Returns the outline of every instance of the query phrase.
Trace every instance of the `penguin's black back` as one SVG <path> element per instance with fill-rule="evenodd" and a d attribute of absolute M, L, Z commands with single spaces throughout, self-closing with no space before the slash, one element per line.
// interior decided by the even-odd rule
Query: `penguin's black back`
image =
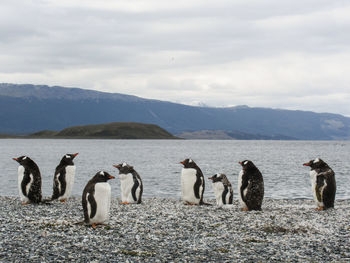
<path fill-rule="evenodd" d="M 41 174 L 39 168 L 35 162 L 31 159 L 29 157 L 25 157 L 27 158 L 20 164 L 24 167 L 24 175 L 23 179 L 21 183 L 22 192 L 25 193 L 26 191 L 25 192 L 26 185 L 30 182 L 31 178 L 30 177 L 30 173 L 33 177 L 33 181 L 27 196 L 30 201 L 34 203 L 40 203 L 42 199 L 41 186 Z"/>
<path fill-rule="evenodd" d="M 334 207 L 334 203 L 336 194 L 336 187 L 335 174 L 333 170 L 329 167 L 327 166 L 328 167 L 317 169 L 314 170 L 318 173 L 317 178 L 317 184 L 318 186 L 318 181 L 325 181 L 327 185 L 324 189 L 323 192 L 322 197 L 322 201 L 324 204 L 325 208 L 330 208 Z"/>
<path fill-rule="evenodd" d="M 241 191 L 246 187 L 248 187 L 246 196 L 244 198 L 242 194 L 242 197 L 243 201 L 245 202 L 249 210 L 261 210 L 262 203 L 264 195 L 264 187 L 263 178 L 261 173 L 255 166 L 245 171 L 242 177 L 242 182 L 243 182 Z"/>

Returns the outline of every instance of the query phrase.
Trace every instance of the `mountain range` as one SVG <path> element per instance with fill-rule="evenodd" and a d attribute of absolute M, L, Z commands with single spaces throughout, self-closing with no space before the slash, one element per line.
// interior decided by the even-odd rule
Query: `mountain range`
<path fill-rule="evenodd" d="M 101 92 L 76 88 L 68 88 L 56 86 L 50 87 L 45 85 L 15 84 L 1 83 L 0 88 L 0 134 L 28 134 L 43 130 L 52 130 L 57 131 L 72 126 L 118 122 L 134 122 L 158 125 L 172 134 L 194 137 L 198 134 L 210 134 L 212 139 L 219 138 L 214 134 L 225 134 L 226 138 L 243 139 L 287 139 L 310 140 L 350 140 L 350 118 L 338 114 L 265 108 L 257 108 L 242 106 L 219 108 L 195 106 L 190 106 L 177 103 L 142 98 L 125 94 Z"/>

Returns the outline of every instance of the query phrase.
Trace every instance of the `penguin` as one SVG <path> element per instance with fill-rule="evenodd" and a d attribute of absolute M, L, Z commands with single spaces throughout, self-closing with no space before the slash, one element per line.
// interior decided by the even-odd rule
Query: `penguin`
<path fill-rule="evenodd" d="M 263 177 L 261 173 L 251 160 L 246 160 L 238 163 L 243 167 L 239 174 L 238 181 L 238 193 L 239 201 L 241 205 L 243 211 L 257 210 L 261 210 L 262 203 L 264 195 L 264 186 Z"/>
<path fill-rule="evenodd" d="M 87 225 L 91 225 L 94 229 L 98 224 L 102 224 L 108 221 L 111 201 L 111 187 L 107 181 L 116 178 L 105 171 L 100 171 L 90 180 L 88 182 L 83 191 L 82 198 L 82 203 L 84 214 L 84 223 Z"/>
<path fill-rule="evenodd" d="M 335 175 L 334 171 L 330 168 L 326 162 L 319 158 L 315 159 L 303 164 L 304 166 L 308 166 L 311 168 L 310 175 L 311 182 L 314 199 L 317 205 L 316 210 L 323 210 L 334 207 L 334 204 L 336 192 L 336 186 Z"/>
<path fill-rule="evenodd" d="M 59 201 L 64 202 L 65 202 L 70 195 L 73 187 L 76 167 L 75 166 L 73 162 L 73 160 L 78 154 L 79 153 L 76 153 L 72 154 L 67 154 L 63 156 L 59 164 L 56 168 L 54 177 L 53 182 L 53 193 L 51 199 L 52 200 L 58 199 Z"/>
<path fill-rule="evenodd" d="M 42 199 L 42 189 L 41 191 L 42 183 L 41 174 L 38 166 L 33 160 L 26 156 L 22 156 L 17 158 L 12 158 L 20 164 L 18 168 L 18 180 L 19 194 L 23 205 L 31 203 L 40 203 Z"/>
<path fill-rule="evenodd" d="M 140 204 L 142 200 L 143 186 L 143 184 L 140 175 L 134 170 L 133 166 L 131 166 L 124 162 L 124 163 L 117 165 L 112 165 L 116 168 L 118 168 L 119 172 L 119 176 L 121 187 L 121 204 Z"/>
<path fill-rule="evenodd" d="M 213 180 L 212 181 L 213 189 L 215 194 L 216 200 L 217 205 L 220 206 L 228 204 L 233 204 L 233 191 L 231 183 L 230 183 L 225 174 L 218 173 L 207 179 Z"/>
<path fill-rule="evenodd" d="M 202 205 L 204 204 L 203 200 L 203 196 L 205 188 L 205 182 L 203 174 L 201 170 L 197 165 L 192 159 L 186 159 L 180 163 L 184 165 L 182 169 L 181 175 L 181 179 L 182 199 L 185 204 L 190 205 Z"/>

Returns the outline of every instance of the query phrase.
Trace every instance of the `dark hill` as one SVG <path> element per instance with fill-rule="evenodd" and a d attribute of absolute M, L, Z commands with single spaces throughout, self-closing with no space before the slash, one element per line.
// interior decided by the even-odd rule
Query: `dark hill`
<path fill-rule="evenodd" d="M 115 122 L 104 124 L 94 125 L 78 126 L 66 128 L 61 131 L 57 132 L 51 131 L 43 131 L 32 134 L 30 137 L 48 138 L 91 138 L 114 139 L 177 139 L 165 130 L 155 125 L 151 124 L 131 123 L 124 122 L 124 123 Z"/>

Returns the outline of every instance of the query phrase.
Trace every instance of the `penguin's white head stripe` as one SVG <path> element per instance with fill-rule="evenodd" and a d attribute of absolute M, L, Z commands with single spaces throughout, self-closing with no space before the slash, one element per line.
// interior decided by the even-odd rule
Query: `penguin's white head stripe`
<path fill-rule="evenodd" d="M 26 155 L 23 159 L 23 160 L 27 159 Z"/>
<path fill-rule="evenodd" d="M 100 175 L 104 176 L 104 172 L 102 171 L 101 170 Z"/>
<path fill-rule="evenodd" d="M 71 158 L 71 156 L 67 155 L 64 156 L 67 158 Z"/>
<path fill-rule="evenodd" d="M 191 159 L 189 159 L 189 163 L 192 163 L 194 161 Z"/>
<path fill-rule="evenodd" d="M 316 163 L 320 161 L 319 158 L 316 158 L 314 161 L 314 163 Z"/>
<path fill-rule="evenodd" d="M 122 165 L 122 167 L 128 166 L 127 165 L 127 163 L 125 161 Z"/>
<path fill-rule="evenodd" d="M 246 161 L 245 160 L 244 165 L 247 165 L 248 161 Z"/>

